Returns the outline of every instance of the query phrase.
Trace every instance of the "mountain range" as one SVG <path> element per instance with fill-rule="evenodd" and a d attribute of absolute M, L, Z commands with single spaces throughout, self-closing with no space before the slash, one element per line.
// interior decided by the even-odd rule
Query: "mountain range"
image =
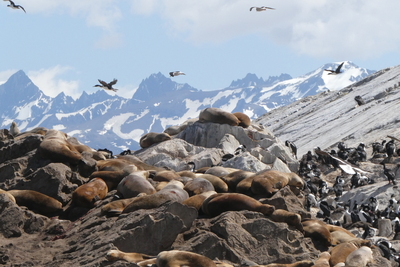
<path fill-rule="evenodd" d="M 13 120 L 17 123 L 22 132 L 39 126 L 61 130 L 72 136 L 77 137 L 79 141 L 95 149 L 106 148 L 118 152 L 128 149 L 133 150 L 139 149 L 138 141 L 140 137 L 149 132 L 162 132 L 169 126 L 181 124 L 188 119 L 197 117 L 202 109 L 209 107 L 217 107 L 229 112 L 243 112 L 254 120 L 274 109 L 288 105 L 300 99 L 312 96 L 324 91 L 329 92 L 339 90 L 361 80 L 375 72 L 356 66 L 353 62 L 346 61 L 342 68 L 343 73 L 339 75 L 330 75 L 323 69 L 335 69 L 338 63 L 329 63 L 300 77 L 294 78 L 287 74 L 272 76 L 264 79 L 253 74 L 248 74 L 243 78 L 231 82 L 230 86 L 224 89 L 212 91 L 204 91 L 194 88 L 188 84 L 179 84 L 159 73 L 152 74 L 141 82 L 133 97 L 129 99 L 123 98 L 116 95 L 112 96 L 101 90 L 91 94 L 84 93 L 76 100 L 62 93 L 53 98 L 45 95 L 29 78 L 25 73 L 21 70 L 12 75 L 4 84 L 0 85 L 0 115 L 2 119 L 1 128 L 9 128 Z"/>

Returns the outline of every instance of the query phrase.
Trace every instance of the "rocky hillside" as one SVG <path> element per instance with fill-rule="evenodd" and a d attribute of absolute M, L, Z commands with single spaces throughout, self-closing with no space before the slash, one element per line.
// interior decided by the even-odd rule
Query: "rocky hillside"
<path fill-rule="evenodd" d="M 361 141 L 368 145 L 376 141 L 380 142 L 388 136 L 400 137 L 400 130 L 397 112 L 400 108 L 400 65 L 379 71 L 360 81 L 338 91 L 327 91 L 303 99 L 271 111 L 260 117 L 255 121 L 264 125 L 282 140 L 291 140 L 297 145 L 300 155 L 317 147 L 324 149 L 329 149 L 336 146 L 338 142 L 343 141 L 349 146 L 357 146 Z M 355 100 L 355 96 L 360 96 L 365 104 L 359 106 Z"/>

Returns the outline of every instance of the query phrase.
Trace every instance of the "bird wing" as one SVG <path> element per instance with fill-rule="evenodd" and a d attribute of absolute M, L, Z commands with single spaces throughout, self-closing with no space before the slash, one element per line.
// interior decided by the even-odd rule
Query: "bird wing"
<path fill-rule="evenodd" d="M 251 12 L 253 8 L 254 8 L 256 7 L 251 7 L 250 10 Z"/>
<path fill-rule="evenodd" d="M 268 9 L 275 10 L 275 8 L 269 7 L 265 7 L 264 5 L 264 8 Z"/>
<path fill-rule="evenodd" d="M 116 84 L 118 80 L 114 78 L 113 81 L 112 81 L 108 84 L 111 86 Z"/>
<path fill-rule="evenodd" d="M 8 0 L 12 6 L 15 6 L 15 4 L 12 0 Z"/>
<path fill-rule="evenodd" d="M 104 86 L 107 87 L 108 84 L 105 82 L 99 79 L 98 78 L 99 83 Z"/>
<path fill-rule="evenodd" d="M 333 72 L 335 72 L 333 70 L 325 69 L 324 70 L 324 71 Z"/>
<path fill-rule="evenodd" d="M 343 66 L 344 62 L 342 62 L 337 68 L 335 72 L 340 72 L 341 67 Z"/>
<path fill-rule="evenodd" d="M 169 72 L 170 76 L 174 77 L 172 76 L 174 76 L 174 72 Z"/>
<path fill-rule="evenodd" d="M 19 5 L 20 8 L 26 13 L 25 9 L 21 6 Z"/>

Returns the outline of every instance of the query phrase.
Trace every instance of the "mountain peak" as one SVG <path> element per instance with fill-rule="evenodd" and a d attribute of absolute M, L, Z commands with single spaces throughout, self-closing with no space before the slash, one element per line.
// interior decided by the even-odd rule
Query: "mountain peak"
<path fill-rule="evenodd" d="M 185 90 L 198 91 L 197 89 L 192 87 L 186 83 L 184 84 L 180 84 L 163 75 L 160 71 L 159 73 L 151 74 L 147 79 L 143 79 L 133 97 L 134 98 L 140 100 L 147 100 L 155 97 L 156 96 L 158 97 L 166 94 L 170 92 L 181 90 Z"/>

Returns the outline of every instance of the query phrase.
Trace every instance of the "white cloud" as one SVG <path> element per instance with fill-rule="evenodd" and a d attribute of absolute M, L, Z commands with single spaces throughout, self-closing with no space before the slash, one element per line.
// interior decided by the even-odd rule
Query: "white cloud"
<path fill-rule="evenodd" d="M 221 43 L 242 36 L 256 34 L 282 45 L 288 46 L 299 53 L 318 57 L 322 56 L 346 58 L 359 58 L 363 59 L 376 57 L 389 52 L 396 51 L 400 44 L 400 17 L 398 13 L 400 2 L 391 0 L 372 1 L 349 0 L 342 2 L 323 0 L 291 0 L 285 1 L 271 0 L 268 5 L 277 9 L 262 12 L 248 11 L 252 5 L 257 5 L 256 1 L 251 3 L 239 0 L 209 0 L 195 1 L 167 0 L 134 0 L 132 4 L 132 10 L 138 14 L 158 14 L 164 18 L 165 22 L 171 33 L 192 43 L 198 44 L 211 43 Z M 258 1 L 259 6 L 265 5 L 265 2 Z"/>
<path fill-rule="evenodd" d="M 67 13 L 73 16 L 82 17 L 86 20 L 86 25 L 93 27 L 98 27 L 105 31 L 105 35 L 113 35 L 115 43 L 120 43 L 123 41 L 115 39 L 117 37 L 121 37 L 117 29 L 117 23 L 123 18 L 122 13 L 119 7 L 119 0 L 83 0 L 85 1 L 77 0 L 37 0 L 35 1 L 30 1 L 26 3 L 21 3 L 29 13 L 40 13 L 50 15 L 55 15 Z M 101 39 L 100 42 L 104 42 Z M 111 45 L 107 45 L 108 48 Z"/>
<path fill-rule="evenodd" d="M 57 65 L 57 66 L 47 69 L 42 69 L 35 71 L 29 71 L 27 74 L 32 81 L 44 94 L 48 96 L 53 97 L 57 96 L 59 93 L 63 92 L 67 95 L 71 96 L 76 99 L 80 96 L 82 92 L 79 88 L 79 82 L 74 80 L 66 80 L 59 77 L 72 69 L 69 67 L 61 66 Z"/>

